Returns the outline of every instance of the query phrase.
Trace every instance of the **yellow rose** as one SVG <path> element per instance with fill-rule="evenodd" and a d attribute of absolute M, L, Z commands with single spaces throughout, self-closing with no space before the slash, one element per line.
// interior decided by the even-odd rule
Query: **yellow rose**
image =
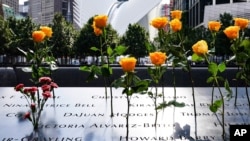
<path fill-rule="evenodd" d="M 46 34 L 42 31 L 34 31 L 32 34 L 33 41 L 38 42 L 42 42 L 46 36 Z"/>
<path fill-rule="evenodd" d="M 182 11 L 178 10 L 173 10 L 175 11 L 171 11 L 171 18 L 174 19 L 179 19 L 179 21 L 182 17 Z"/>
<path fill-rule="evenodd" d="M 210 31 L 214 32 L 218 32 L 221 27 L 221 23 L 217 21 L 211 21 L 208 23 L 208 27 Z"/>
<path fill-rule="evenodd" d="M 106 27 L 107 23 L 108 17 L 107 15 L 98 15 L 94 17 L 94 21 L 93 21 L 96 27 L 100 28 L 101 29 L 105 27 Z"/>
<path fill-rule="evenodd" d="M 171 19 L 170 25 L 171 29 L 175 32 L 177 32 L 181 30 L 182 28 L 182 22 L 178 19 L 173 19 L 172 21 Z"/>
<path fill-rule="evenodd" d="M 165 62 L 167 58 L 166 53 L 160 52 L 154 52 L 149 54 L 150 58 L 150 59 L 152 63 L 153 64 L 157 66 L 160 66 L 165 63 Z"/>
<path fill-rule="evenodd" d="M 228 38 L 232 40 L 238 38 L 239 34 L 240 28 L 239 26 L 230 26 L 228 27 L 223 31 Z"/>
<path fill-rule="evenodd" d="M 125 58 L 122 58 L 119 63 L 121 66 L 124 72 L 133 72 L 135 68 L 136 62 L 137 60 L 133 57 L 129 57 Z"/>
<path fill-rule="evenodd" d="M 238 26 L 242 29 L 244 29 L 248 27 L 249 20 L 248 19 L 240 18 L 235 18 L 234 21 L 235 22 L 234 25 L 237 26 Z"/>
<path fill-rule="evenodd" d="M 154 19 L 149 23 L 152 25 L 152 26 L 158 29 L 160 29 L 165 28 L 168 22 L 167 17 L 158 17 Z"/>
<path fill-rule="evenodd" d="M 44 32 L 48 38 L 52 37 L 52 35 L 53 33 L 51 28 L 46 26 L 40 26 L 40 30 Z"/>
<path fill-rule="evenodd" d="M 203 55 L 207 53 L 208 51 L 208 46 L 206 41 L 205 40 L 201 40 L 199 41 L 192 46 L 193 52 L 198 55 Z"/>

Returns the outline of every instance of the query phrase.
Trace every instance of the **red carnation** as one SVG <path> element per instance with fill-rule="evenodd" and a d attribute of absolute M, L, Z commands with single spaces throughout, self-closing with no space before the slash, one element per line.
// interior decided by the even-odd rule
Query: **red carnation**
<path fill-rule="evenodd" d="M 29 91 L 32 92 L 37 92 L 38 88 L 35 86 L 31 87 L 30 87 Z"/>
<path fill-rule="evenodd" d="M 28 113 L 25 113 L 23 117 L 25 118 L 23 119 L 30 119 L 30 112 L 26 112 Z"/>
<path fill-rule="evenodd" d="M 38 88 L 34 86 L 33 86 L 34 87 L 30 87 L 28 91 L 31 92 L 29 93 L 33 95 L 37 92 Z"/>
<path fill-rule="evenodd" d="M 24 84 L 21 83 L 19 84 L 14 88 L 16 91 L 20 91 L 22 88 L 23 90 Z"/>
<path fill-rule="evenodd" d="M 49 77 L 41 77 L 40 79 L 39 77 L 39 82 L 42 83 L 49 83 L 53 80 Z"/>
<path fill-rule="evenodd" d="M 28 94 L 29 93 L 29 89 L 31 88 L 26 88 L 22 91 L 26 94 Z"/>
<path fill-rule="evenodd" d="M 53 88 L 58 88 L 58 85 L 56 83 L 52 82 L 51 81 L 50 86 Z"/>
<path fill-rule="evenodd" d="M 50 85 L 45 84 L 41 86 L 42 90 L 45 91 L 50 91 L 51 87 Z"/>
<path fill-rule="evenodd" d="M 47 99 L 51 97 L 51 95 L 50 91 L 44 91 L 46 92 L 42 92 L 44 93 L 42 94 L 45 99 Z"/>

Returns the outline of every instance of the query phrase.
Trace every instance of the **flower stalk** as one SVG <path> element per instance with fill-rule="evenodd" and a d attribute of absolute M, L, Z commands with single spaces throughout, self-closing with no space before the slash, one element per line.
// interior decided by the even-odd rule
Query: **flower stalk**
<path fill-rule="evenodd" d="M 114 86 L 116 88 L 122 87 L 123 89 L 122 93 L 125 94 L 126 94 L 127 99 L 127 107 L 126 126 L 126 140 L 128 141 L 129 137 L 129 124 L 130 106 L 130 102 L 131 104 L 130 98 L 136 93 L 141 93 L 143 94 L 147 92 L 150 81 L 148 80 L 142 80 L 137 76 L 135 75 L 135 71 L 134 71 L 136 63 L 137 60 L 133 57 L 124 57 L 126 58 L 122 58 L 119 63 L 121 65 L 123 72 L 124 70 L 124 75 L 117 79 L 113 81 L 112 86 Z"/>
<path fill-rule="evenodd" d="M 166 66 L 163 66 L 163 64 L 165 64 L 167 58 L 166 53 L 160 52 L 161 51 L 157 51 L 149 54 L 151 62 L 155 65 L 152 67 L 148 67 L 148 72 L 152 80 L 152 82 L 154 82 L 155 87 L 155 92 L 148 92 L 149 97 L 152 99 L 155 107 L 155 125 L 157 124 L 158 112 L 157 103 L 158 105 L 157 99 L 162 96 L 163 97 L 164 97 L 164 93 L 160 94 L 158 92 L 158 88 L 160 85 L 160 83 L 164 74 L 166 71 Z M 164 89 L 163 86 L 162 89 Z"/>
<path fill-rule="evenodd" d="M 204 40 L 200 40 L 192 46 L 193 51 L 194 53 L 192 56 L 192 60 L 195 61 L 199 61 L 205 59 L 205 60 L 208 64 L 208 70 L 211 75 L 207 80 L 207 83 L 211 83 L 214 85 L 216 85 L 219 91 L 220 97 L 220 99 L 213 102 L 209 107 L 212 112 L 215 113 L 222 107 L 221 117 L 222 123 L 221 122 L 222 130 L 222 137 L 224 141 L 226 137 L 225 132 L 225 122 L 224 118 L 225 114 L 225 105 L 224 101 L 225 97 L 222 93 L 219 82 L 219 79 L 223 81 L 221 82 L 224 82 L 224 86 L 228 94 L 227 93 L 226 98 L 230 99 L 231 95 L 232 95 L 232 91 L 229 86 L 228 81 L 223 79 L 223 77 L 219 76 L 218 77 L 218 73 L 221 73 L 225 71 L 226 67 L 225 61 L 217 65 L 216 63 L 210 61 L 207 56 L 208 52 L 208 46 L 206 41 Z M 212 98 L 213 100 L 214 89 L 212 89 Z"/>
<path fill-rule="evenodd" d="M 114 116 L 113 111 L 113 100 L 112 87 L 110 81 L 110 77 L 113 73 L 112 67 L 109 64 L 114 63 L 115 59 L 113 59 L 117 56 L 121 55 L 125 52 L 127 48 L 122 46 L 118 46 L 114 48 L 111 47 L 107 40 L 108 40 L 109 36 L 108 35 L 107 25 L 108 17 L 107 15 L 98 15 L 94 17 L 93 16 L 93 21 L 92 25 L 93 29 L 93 33 L 100 38 L 99 43 L 100 41 L 100 46 L 98 47 L 92 47 L 91 50 L 96 52 L 100 55 L 101 59 L 100 64 L 89 66 L 81 66 L 80 69 L 81 71 L 85 71 L 90 73 L 87 79 L 87 81 L 89 81 L 97 78 L 102 75 L 104 81 L 105 93 L 106 101 L 107 99 L 108 88 L 109 86 L 111 98 L 110 96 L 111 113 L 110 116 L 112 117 Z"/>

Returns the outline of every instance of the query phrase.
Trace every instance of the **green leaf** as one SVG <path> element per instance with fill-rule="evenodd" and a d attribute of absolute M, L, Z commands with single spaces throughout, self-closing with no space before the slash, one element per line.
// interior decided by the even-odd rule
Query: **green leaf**
<path fill-rule="evenodd" d="M 122 94 L 126 94 L 127 96 L 131 96 L 133 94 L 133 90 L 131 89 L 130 91 L 126 86 L 122 92 Z"/>
<path fill-rule="evenodd" d="M 103 66 L 102 64 L 101 70 L 102 76 L 107 77 L 109 77 L 112 73 L 112 68 L 107 65 L 109 64 L 104 64 Z"/>
<path fill-rule="evenodd" d="M 218 65 L 218 69 L 220 72 L 224 72 L 226 69 L 226 64 L 223 62 Z"/>
<path fill-rule="evenodd" d="M 170 103 L 170 104 L 176 107 L 181 107 L 179 108 L 184 107 L 185 107 L 185 103 L 181 102 L 182 103 L 175 101 L 177 100 L 173 100 L 168 102 Z"/>
<path fill-rule="evenodd" d="M 240 46 L 243 46 L 244 47 L 244 51 L 245 49 L 249 54 L 250 52 L 250 40 L 248 39 L 246 39 L 242 41 Z"/>
<path fill-rule="evenodd" d="M 227 97 L 229 101 L 232 97 L 233 92 L 232 91 L 229 85 L 229 82 L 226 80 L 225 79 L 224 86 L 225 88 L 228 93 L 227 96 Z"/>
<path fill-rule="evenodd" d="M 220 107 L 221 107 L 223 103 L 221 99 L 220 100 L 216 100 L 212 105 L 211 104 L 209 108 L 211 109 L 209 110 L 215 113 L 217 112 Z"/>
<path fill-rule="evenodd" d="M 216 63 L 213 62 L 209 64 L 208 67 L 208 71 L 214 76 L 216 76 L 218 71 L 218 67 Z"/>
<path fill-rule="evenodd" d="M 216 77 L 218 81 L 224 82 L 225 80 L 222 76 L 218 76 Z"/>
<path fill-rule="evenodd" d="M 172 105 L 176 107 L 183 108 L 181 107 L 185 107 L 185 103 L 181 102 L 177 102 L 176 100 L 172 100 L 170 101 L 166 103 L 166 102 L 161 103 L 159 106 L 158 105 L 156 109 L 163 109 Z"/>
<path fill-rule="evenodd" d="M 229 82 L 226 80 L 225 79 L 224 86 L 227 91 L 231 93 L 233 91 L 230 89 Z"/>
<path fill-rule="evenodd" d="M 236 54 L 236 60 L 238 64 L 245 64 L 246 59 L 248 58 L 248 54 L 245 52 L 240 52 Z"/>
<path fill-rule="evenodd" d="M 114 63 L 115 59 L 115 57 L 114 56 L 110 56 L 109 59 L 109 63 L 112 63 L 110 64 Z"/>
<path fill-rule="evenodd" d="M 153 52 L 154 50 L 153 46 L 148 42 L 147 43 L 146 41 L 145 46 L 148 52 Z"/>
<path fill-rule="evenodd" d="M 153 97 L 153 93 L 150 91 L 149 90 L 148 94 L 151 99 Z"/>
<path fill-rule="evenodd" d="M 214 77 L 209 77 L 206 82 L 209 83 L 215 82 L 214 81 Z"/>
<path fill-rule="evenodd" d="M 204 58 L 194 53 L 192 56 L 192 61 L 197 62 L 205 60 L 204 59 Z"/>
<path fill-rule="evenodd" d="M 92 70 L 86 79 L 86 82 L 88 82 L 98 78 L 99 77 L 95 74 L 94 70 L 93 72 Z"/>
<path fill-rule="evenodd" d="M 90 50 L 97 51 L 98 51 L 100 50 L 96 47 L 91 47 Z"/>
<path fill-rule="evenodd" d="M 79 70 L 87 72 L 91 72 L 91 69 L 87 66 L 80 66 Z"/>
<path fill-rule="evenodd" d="M 118 47 L 114 48 L 115 52 L 119 55 L 121 55 L 125 53 L 127 49 L 127 47 L 120 45 L 121 46 L 116 46 Z"/>
<path fill-rule="evenodd" d="M 111 83 L 111 86 L 116 87 L 114 88 L 125 87 L 126 86 L 125 83 L 124 77 L 121 77 L 115 80 Z"/>
<path fill-rule="evenodd" d="M 133 92 L 138 93 L 145 94 L 148 89 L 148 88 L 150 81 L 151 80 L 140 80 L 142 81 L 138 81 L 135 85 L 134 87 L 131 87 L 133 91 Z"/>
<path fill-rule="evenodd" d="M 113 52 L 112 48 L 110 46 L 107 48 L 107 52 L 108 56 L 111 56 Z"/>

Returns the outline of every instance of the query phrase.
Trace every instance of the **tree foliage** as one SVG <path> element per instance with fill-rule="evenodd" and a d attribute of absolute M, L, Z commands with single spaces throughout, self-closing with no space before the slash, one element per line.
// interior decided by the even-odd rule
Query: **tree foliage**
<path fill-rule="evenodd" d="M 100 55 L 99 52 L 98 52 L 91 50 L 91 46 L 92 47 L 100 48 L 100 40 L 101 40 L 104 41 L 105 39 L 103 38 L 100 39 L 100 37 L 95 35 L 93 29 L 92 25 L 93 21 L 93 17 L 88 20 L 88 21 L 83 27 L 77 37 L 74 45 L 76 54 L 84 57 L 87 56 L 98 56 Z M 107 50 L 108 45 L 109 46 L 113 48 L 117 45 L 119 38 L 117 33 L 118 32 L 114 30 L 111 25 L 107 25 L 105 32 L 106 32 L 107 36 L 106 36 L 106 44 L 104 44 L 103 49 L 103 50 Z"/>
<path fill-rule="evenodd" d="M 28 17 L 29 18 L 21 19 L 19 20 L 12 17 L 7 19 L 9 26 L 9 27 L 12 31 L 13 35 L 11 39 L 12 41 L 10 45 L 9 52 L 10 53 L 14 55 L 17 55 L 22 53 L 18 51 L 17 48 L 18 47 L 23 50 L 25 50 L 32 49 L 33 47 L 32 33 L 37 27 L 32 21 L 32 19 Z"/>
<path fill-rule="evenodd" d="M 7 21 L 4 20 L 2 16 L 0 16 L 0 54 L 4 54 L 7 53 L 8 47 L 9 49 L 9 44 L 11 43 L 11 39 L 13 35 L 10 28 L 9 27 Z"/>
<path fill-rule="evenodd" d="M 228 13 L 223 13 L 225 14 L 220 14 L 220 21 L 222 25 L 221 29 L 220 30 L 217 35 L 217 38 L 215 44 L 215 54 L 219 56 L 229 55 L 233 54 L 232 53 L 230 49 L 231 44 L 229 39 L 226 36 L 223 31 L 226 27 L 233 25 L 233 19 L 232 15 Z"/>
<path fill-rule="evenodd" d="M 52 51 L 55 57 L 59 57 L 68 56 L 72 55 L 73 46 L 75 38 L 77 34 L 77 33 L 72 24 L 66 21 L 64 17 L 60 14 L 55 14 L 52 25 L 53 33 L 52 37 L 49 43 L 52 47 Z"/>
<path fill-rule="evenodd" d="M 128 49 L 126 53 L 132 55 L 138 59 L 140 57 L 147 56 L 148 54 L 147 50 L 146 45 L 149 41 L 149 35 L 147 31 L 141 26 L 138 24 L 130 24 L 129 23 L 128 28 L 124 35 L 122 36 L 121 41 L 120 43 L 125 46 L 129 48 Z"/>

